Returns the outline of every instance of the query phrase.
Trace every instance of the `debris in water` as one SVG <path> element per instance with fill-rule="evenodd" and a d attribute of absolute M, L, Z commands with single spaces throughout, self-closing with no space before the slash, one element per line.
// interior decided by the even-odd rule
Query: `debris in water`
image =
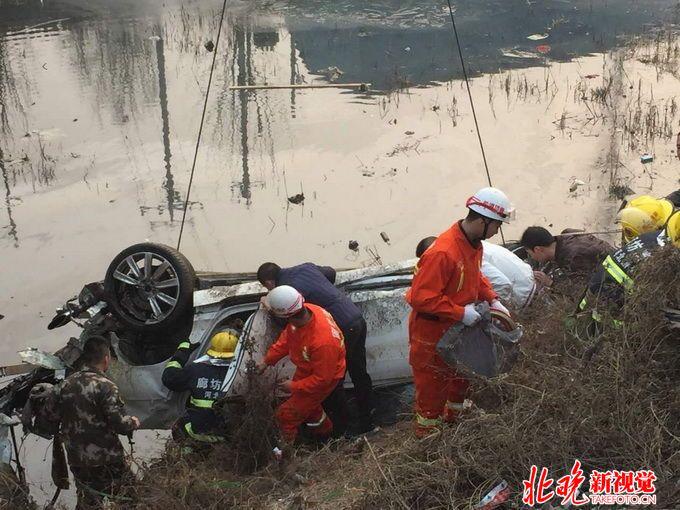
<path fill-rule="evenodd" d="M 350 240 L 348 244 L 348 248 L 353 251 L 356 252 L 360 251 L 359 250 L 359 243 L 355 240 Z"/>
<path fill-rule="evenodd" d="M 404 48 L 404 51 L 409 52 L 411 51 L 411 47 L 408 46 Z"/>
<path fill-rule="evenodd" d="M 574 179 L 569 189 L 569 191 L 573 193 L 574 192 L 578 189 L 579 186 L 581 186 L 585 185 L 585 182 L 579 179 Z"/>
<path fill-rule="evenodd" d="M 329 66 L 328 68 L 317 70 L 317 72 L 315 73 L 325 76 L 330 82 L 334 82 L 344 74 L 344 72 L 336 66 Z"/>
<path fill-rule="evenodd" d="M 380 233 L 380 235 L 384 242 L 388 244 L 390 243 L 390 241 L 389 237 L 386 232 L 385 233 L 384 231 Z"/>
<path fill-rule="evenodd" d="M 511 58 L 516 58 L 533 59 L 538 58 L 536 54 L 532 52 L 522 51 L 516 48 L 509 49 L 500 49 L 503 56 Z"/>
<path fill-rule="evenodd" d="M 302 203 L 305 199 L 305 197 L 303 193 L 299 193 L 297 194 L 292 196 L 288 198 L 289 203 L 298 204 Z"/>
<path fill-rule="evenodd" d="M 547 39 L 549 36 L 549 34 L 540 34 L 536 33 L 538 34 L 534 34 L 527 36 L 527 39 L 530 40 L 535 41 Z"/>
<path fill-rule="evenodd" d="M 2 320 L 5 316 L 1 314 L 0 315 L 0 320 Z"/>
<path fill-rule="evenodd" d="M 72 122 L 77 122 L 78 120 L 78 118 L 74 118 Z"/>
<path fill-rule="evenodd" d="M 643 154 L 641 157 L 641 163 L 645 164 L 653 162 L 654 158 L 652 155 L 648 154 Z"/>
<path fill-rule="evenodd" d="M 405 134 L 409 136 L 413 135 L 416 133 L 413 131 L 406 131 Z"/>
<path fill-rule="evenodd" d="M 538 45 L 536 48 L 537 51 L 542 54 L 546 54 L 550 52 L 551 50 L 551 46 L 546 44 L 547 45 Z"/>
<path fill-rule="evenodd" d="M 205 49 L 209 52 L 213 52 L 215 47 L 215 46 L 212 40 L 208 40 L 204 45 Z"/>
<path fill-rule="evenodd" d="M 600 76 L 598 75 L 600 74 L 590 74 L 583 76 L 587 79 L 593 79 Z"/>

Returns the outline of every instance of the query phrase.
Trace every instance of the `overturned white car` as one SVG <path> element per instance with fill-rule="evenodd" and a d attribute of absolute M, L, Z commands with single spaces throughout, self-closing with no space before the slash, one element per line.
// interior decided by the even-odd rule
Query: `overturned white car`
<path fill-rule="evenodd" d="M 52 356 L 30 351 L 24 353 L 25 360 L 36 365 L 31 372 L 16 378 L 0 390 L 0 413 L 10 416 L 24 405 L 31 387 L 40 382 L 54 382 L 77 366 L 82 346 L 91 336 L 105 336 L 110 340 L 116 355 L 107 375 L 118 385 L 129 413 L 139 417 L 144 429 L 167 429 L 183 413 L 187 396 L 169 391 L 161 382 L 162 371 L 180 341 L 188 340 L 201 346 L 192 353 L 192 360 L 204 354 L 214 333 L 226 327 L 236 328 L 241 334 L 238 347 L 222 386 L 223 398 L 238 400 L 244 391 L 248 358 L 258 361 L 278 334 L 278 327 L 264 311 L 258 311 L 260 299 L 266 292 L 252 273 L 240 274 L 196 273 L 187 259 L 172 247 L 151 243 L 142 243 L 128 248 L 114 258 L 103 281 L 86 285 L 77 297 L 70 300 L 59 311 L 48 327 L 52 329 L 75 321 L 83 327 L 80 337 L 70 339 L 66 346 Z M 407 318 L 410 310 L 403 296 L 411 281 L 415 259 L 394 265 L 337 272 L 336 282 L 362 310 L 368 326 L 367 347 L 367 369 L 377 387 L 409 382 Z M 277 373 L 282 376 L 293 367 L 287 363 Z"/>
<path fill-rule="evenodd" d="M 212 335 L 227 327 L 240 331 L 239 345 L 220 389 L 226 402 L 242 399 L 246 387 L 248 360 L 259 361 L 278 334 L 279 328 L 264 311 L 258 311 L 260 299 L 266 292 L 252 273 L 228 274 L 195 272 L 188 260 L 175 249 L 161 244 L 141 243 L 125 249 L 113 259 L 103 281 L 88 284 L 61 308 L 47 328 L 53 329 L 75 321 L 83 328 L 80 336 L 69 340 L 66 346 L 52 355 L 29 350 L 23 353 L 29 372 L 14 379 L 0 390 L 0 415 L 11 416 L 23 407 L 33 386 L 43 382 L 53 383 L 77 368 L 82 347 L 91 336 L 105 336 L 115 350 L 115 359 L 107 374 L 118 386 L 130 414 L 138 416 L 144 429 L 167 429 L 183 414 L 187 395 L 172 392 L 162 385 L 161 376 L 167 362 L 180 342 L 188 340 L 201 346 L 192 353 L 192 360 L 207 352 Z M 346 292 L 361 309 L 368 326 L 366 345 L 367 368 L 375 387 L 396 385 L 412 380 L 408 360 L 408 316 L 410 309 L 403 296 L 411 283 L 416 258 L 398 264 L 341 271 L 337 273 L 335 284 Z M 503 278 L 489 277 L 500 293 L 517 288 L 524 294 L 533 294 L 532 288 L 513 281 L 512 273 L 506 270 Z M 293 366 L 285 362 L 276 373 L 280 378 L 292 373 Z"/>

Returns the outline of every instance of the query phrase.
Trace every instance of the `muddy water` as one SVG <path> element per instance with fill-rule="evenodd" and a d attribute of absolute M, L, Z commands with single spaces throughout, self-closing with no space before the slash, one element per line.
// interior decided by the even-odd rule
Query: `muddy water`
<path fill-rule="evenodd" d="M 343 267 L 409 258 L 419 238 L 440 231 L 461 213 L 465 195 L 486 183 L 467 100 L 454 54 L 445 4 L 404 1 L 356 2 L 241 2 L 229 0 L 181 247 L 197 268 L 222 271 L 253 270 L 267 258 L 286 265 L 308 259 Z M 45 331 L 53 309 L 78 291 L 83 283 L 101 279 L 111 258 L 126 246 L 146 239 L 176 245 L 212 55 L 203 44 L 215 38 L 220 2 L 211 2 L 0 1 L 0 315 L 0 361 L 16 362 L 15 351 L 29 345 L 52 351 L 76 330 Z M 456 3 L 463 48 L 474 79 L 473 90 L 495 184 L 507 190 L 519 208 L 519 224 L 505 233 L 514 238 L 528 223 L 592 227 L 603 196 L 600 171 L 592 168 L 607 143 L 602 126 L 587 120 L 587 108 L 575 102 L 574 86 L 584 77 L 602 74 L 602 57 L 587 55 L 613 48 L 624 39 L 676 18 L 675 2 L 655 0 L 507 2 L 470 0 Z M 376 90 L 402 88 L 399 92 L 367 94 L 338 90 L 232 92 L 227 87 L 238 84 L 326 83 L 332 74 L 338 82 L 371 82 Z M 286 197 L 302 192 L 306 199 L 301 205 L 290 204 Z M 359 253 L 347 249 L 349 239 L 359 241 Z M 574 180 L 585 183 L 574 193 L 567 193 Z M 526 39 L 533 34 L 549 36 L 540 40 Z M 567 108 L 571 113 L 556 124 Z"/>

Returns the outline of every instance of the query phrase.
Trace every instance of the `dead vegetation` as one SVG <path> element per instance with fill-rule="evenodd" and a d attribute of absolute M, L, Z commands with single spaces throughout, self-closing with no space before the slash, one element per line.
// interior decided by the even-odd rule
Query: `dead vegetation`
<path fill-rule="evenodd" d="M 609 329 L 597 344 L 575 338 L 565 332 L 564 319 L 574 308 L 574 283 L 566 293 L 557 293 L 522 318 L 526 332 L 523 341 L 523 356 L 510 374 L 490 381 L 475 380 L 472 398 L 476 405 L 458 424 L 421 441 L 414 438 L 408 418 L 373 437 L 337 441 L 315 450 L 302 446 L 287 469 L 279 469 L 275 462 L 265 466 L 271 450 L 271 401 L 259 393 L 247 407 L 256 414 L 241 422 L 231 442 L 202 454 L 183 454 L 180 448 L 171 445 L 163 458 L 148 468 L 138 489 L 138 508 L 295 508 L 401 509 L 470 508 L 500 480 L 506 480 L 513 491 L 511 508 L 518 508 L 523 480 L 528 477 L 530 465 L 549 467 L 551 479 L 564 475 L 578 458 L 586 473 L 585 491 L 590 469 L 653 469 L 657 475 L 657 499 L 664 509 L 680 506 L 680 490 L 676 478 L 680 468 L 680 395 L 676 390 L 680 375 L 680 343 L 664 326 L 662 308 L 680 304 L 680 251 L 670 247 L 653 256 L 639 271 L 636 288 L 622 313 L 626 325 L 621 329 Z"/>

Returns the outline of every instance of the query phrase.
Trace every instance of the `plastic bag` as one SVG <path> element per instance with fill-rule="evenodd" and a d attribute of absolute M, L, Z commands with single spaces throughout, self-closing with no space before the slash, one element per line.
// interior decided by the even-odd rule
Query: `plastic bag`
<path fill-rule="evenodd" d="M 438 353 L 447 364 L 461 372 L 491 378 L 509 371 L 519 356 L 519 341 L 523 333 L 521 326 L 510 332 L 503 331 L 493 323 L 488 303 L 483 302 L 474 306 L 483 318 L 478 323 L 471 327 L 464 326 L 461 322 L 457 323 L 447 330 L 437 344 L 436 348 Z"/>

